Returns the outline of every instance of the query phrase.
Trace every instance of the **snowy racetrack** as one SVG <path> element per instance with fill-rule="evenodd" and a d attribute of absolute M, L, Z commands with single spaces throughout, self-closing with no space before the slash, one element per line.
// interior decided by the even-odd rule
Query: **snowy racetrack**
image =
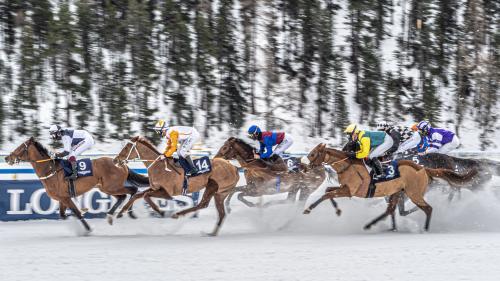
<path fill-rule="evenodd" d="M 338 199 L 343 215 L 336 218 L 333 208 L 326 202 L 307 216 L 300 214 L 302 207 L 288 206 L 275 206 L 265 209 L 249 209 L 233 201 L 233 212 L 228 215 L 219 237 L 205 237 L 200 235 L 200 231 L 210 232 L 215 222 L 216 214 L 212 206 L 201 212 L 198 219 L 184 218 L 180 220 L 152 218 L 120 219 L 111 227 L 102 219 L 88 220 L 95 231 L 88 237 L 77 236 L 75 229 L 81 228 L 76 221 L 36 221 L 0 223 L 0 281 L 19 280 L 200 280 L 498 280 L 500 273 L 500 202 L 495 192 L 488 189 L 479 193 L 463 192 L 460 200 L 448 203 L 447 196 L 438 190 L 431 190 L 426 196 L 434 209 L 430 233 L 421 233 L 424 217 L 420 211 L 404 218 L 398 217 L 399 233 L 388 233 L 389 219 L 378 225 L 371 231 L 363 231 L 362 226 L 385 209 L 384 200 Z M 293 218 L 292 222 L 282 230 L 283 222 Z"/>

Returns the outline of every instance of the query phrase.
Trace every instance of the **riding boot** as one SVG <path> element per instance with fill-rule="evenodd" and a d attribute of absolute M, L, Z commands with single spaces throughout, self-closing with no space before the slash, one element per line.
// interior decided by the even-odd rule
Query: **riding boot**
<path fill-rule="evenodd" d="M 382 176 L 383 174 L 383 168 L 381 162 L 376 158 L 372 158 L 371 161 L 372 166 L 377 177 L 378 176 Z"/>
<path fill-rule="evenodd" d="M 197 168 L 194 164 L 192 159 L 191 159 L 190 155 L 187 155 L 185 158 L 187 162 L 190 166 L 190 171 L 187 173 L 190 175 L 194 175 L 198 173 L 198 169 Z"/>
<path fill-rule="evenodd" d="M 67 179 L 74 180 L 78 179 L 77 178 L 77 164 L 76 160 L 70 160 L 70 162 L 72 170 L 72 174 L 67 177 Z"/>

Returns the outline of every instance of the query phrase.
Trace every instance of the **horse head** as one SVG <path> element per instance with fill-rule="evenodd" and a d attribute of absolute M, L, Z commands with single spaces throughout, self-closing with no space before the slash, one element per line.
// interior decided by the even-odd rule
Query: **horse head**
<path fill-rule="evenodd" d="M 230 137 L 223 145 L 219 150 L 215 156 L 221 158 L 228 160 L 233 160 L 239 158 L 243 159 L 246 163 L 251 160 L 254 160 L 254 156 L 253 147 L 242 140 L 234 137 Z"/>
<path fill-rule="evenodd" d="M 6 157 L 5 156 L 5 160 L 10 166 L 21 161 L 34 161 L 39 160 L 44 157 L 48 159 L 49 155 L 48 150 L 44 147 L 32 137 L 31 137 L 20 145 Z"/>
<path fill-rule="evenodd" d="M 147 160 L 153 160 L 151 159 L 142 159 L 142 157 L 148 157 L 151 150 L 156 155 L 160 154 L 155 147 L 150 141 L 145 138 L 141 136 L 132 137 L 113 160 L 114 163 L 122 165 L 126 163 L 130 160 L 138 159 Z"/>
<path fill-rule="evenodd" d="M 306 164 L 310 165 L 312 167 L 317 167 L 321 165 L 323 163 L 326 151 L 326 144 L 320 143 L 310 151 L 306 158 L 303 158 L 303 163 Z"/>

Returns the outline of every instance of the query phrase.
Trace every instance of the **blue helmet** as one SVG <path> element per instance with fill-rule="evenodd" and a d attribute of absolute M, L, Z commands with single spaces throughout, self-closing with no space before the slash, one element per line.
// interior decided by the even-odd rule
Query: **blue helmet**
<path fill-rule="evenodd" d="M 262 134 L 261 133 L 261 129 L 256 125 L 253 125 L 249 127 L 248 132 L 249 137 L 253 139 L 257 139 L 258 135 Z"/>
<path fill-rule="evenodd" d="M 425 134 L 429 133 L 428 132 L 431 127 L 430 123 L 427 121 L 422 121 L 420 122 L 419 122 L 417 126 L 418 130 L 419 130 Z"/>

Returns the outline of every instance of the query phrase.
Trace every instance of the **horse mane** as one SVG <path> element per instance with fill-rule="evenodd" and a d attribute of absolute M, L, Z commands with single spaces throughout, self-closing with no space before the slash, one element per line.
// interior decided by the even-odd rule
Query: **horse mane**
<path fill-rule="evenodd" d="M 136 136 L 131 139 L 131 141 L 135 142 L 139 142 L 145 145 L 155 152 L 159 154 L 161 153 L 157 150 L 157 149 L 155 145 L 151 143 L 148 139 L 142 136 Z"/>
<path fill-rule="evenodd" d="M 228 140 L 233 140 L 237 143 L 242 145 L 241 146 L 245 149 L 247 153 L 252 153 L 253 155 L 253 146 L 252 146 L 242 139 L 233 137 Z"/>
<path fill-rule="evenodd" d="M 37 141 L 33 138 L 31 139 L 32 143 L 41 154 L 43 154 L 43 156 L 49 156 L 49 153 L 48 149 L 44 147 L 41 143 Z"/>

